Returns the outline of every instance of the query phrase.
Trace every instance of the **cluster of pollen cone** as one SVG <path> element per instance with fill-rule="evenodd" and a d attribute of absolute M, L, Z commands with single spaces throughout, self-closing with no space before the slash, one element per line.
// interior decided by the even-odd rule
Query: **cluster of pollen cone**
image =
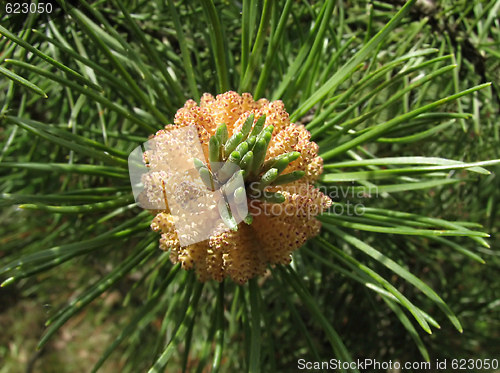
<path fill-rule="evenodd" d="M 145 193 L 141 197 L 154 206 L 148 209 L 155 215 L 151 228 L 161 233 L 160 248 L 165 251 L 170 250 L 170 259 L 175 264 L 179 262 L 185 270 L 194 268 L 201 282 L 213 279 L 220 282 L 228 276 L 241 285 L 253 277 L 264 273 L 268 264 L 290 264 L 292 252 L 319 233 L 320 223 L 315 217 L 329 207 L 333 202 L 312 185 L 322 172 L 322 160 L 318 155 L 318 146 L 310 140 L 310 134 L 303 126 L 291 123 L 282 101 L 254 100 L 250 94 L 239 95 L 232 91 L 216 96 L 204 93 L 199 106 L 191 99 L 176 114 L 173 125 L 168 125 L 151 137 L 155 148 L 144 152 L 145 163 L 156 170 L 143 179 Z M 200 145 L 198 152 L 186 148 L 192 136 Z M 186 133 L 187 138 L 180 137 L 176 131 L 183 128 L 195 129 Z M 168 169 L 159 167 L 161 160 L 167 156 L 170 160 Z M 211 228 L 208 238 L 200 236 L 208 224 Z M 229 196 L 236 205 L 230 204 L 223 196 Z M 217 190 L 225 192 L 217 194 L 220 198 L 213 198 Z M 190 177 L 195 173 L 198 178 Z"/>

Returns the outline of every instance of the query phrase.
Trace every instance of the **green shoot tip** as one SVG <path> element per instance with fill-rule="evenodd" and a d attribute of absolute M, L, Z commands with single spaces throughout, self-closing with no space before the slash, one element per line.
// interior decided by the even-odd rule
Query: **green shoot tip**
<path fill-rule="evenodd" d="M 5 287 L 11 284 L 15 281 L 14 277 L 11 277 L 7 279 L 0 285 L 0 287 Z"/>

